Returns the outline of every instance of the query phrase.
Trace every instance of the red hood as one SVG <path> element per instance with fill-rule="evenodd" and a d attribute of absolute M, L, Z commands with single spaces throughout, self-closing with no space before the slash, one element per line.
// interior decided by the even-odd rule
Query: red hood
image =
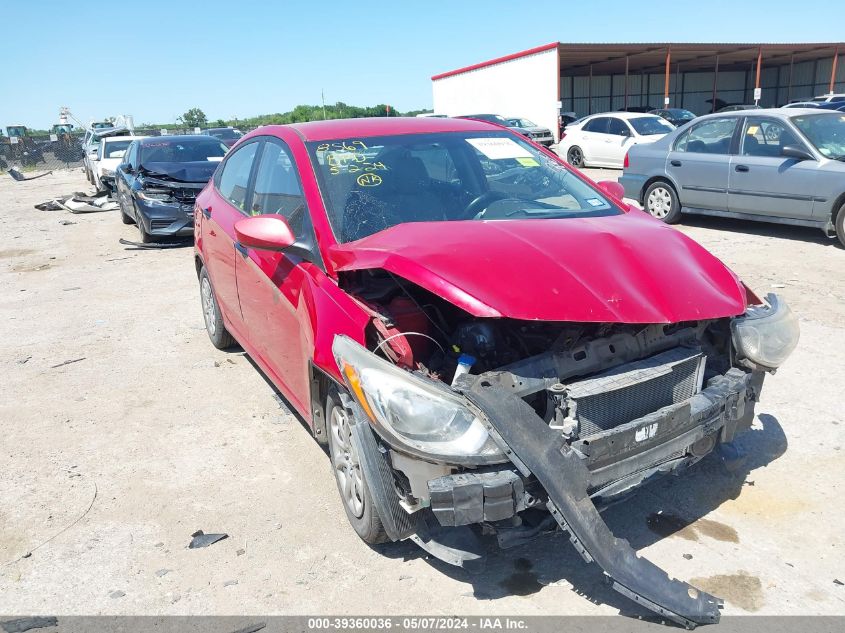
<path fill-rule="evenodd" d="M 690 238 L 638 211 L 616 216 L 590 218 L 487 221 L 462 221 L 401 224 L 360 240 L 331 247 L 330 256 L 337 271 L 382 268 L 433 292 L 475 316 L 551 321 L 649 323 L 669 323 L 738 315 L 745 311 L 746 299 L 741 282 L 725 265 Z"/>

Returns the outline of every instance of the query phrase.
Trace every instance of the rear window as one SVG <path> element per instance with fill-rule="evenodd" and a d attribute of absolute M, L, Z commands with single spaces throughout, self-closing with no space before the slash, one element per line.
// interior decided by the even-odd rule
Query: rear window
<path fill-rule="evenodd" d="M 182 140 L 155 140 L 143 145 L 141 149 L 141 165 L 156 162 L 181 162 L 220 161 L 228 149 L 224 144 L 215 139 L 205 139 L 193 138 Z"/>
<path fill-rule="evenodd" d="M 101 158 L 121 158 L 133 140 L 119 140 L 121 141 L 106 142 L 105 144 L 104 154 Z"/>

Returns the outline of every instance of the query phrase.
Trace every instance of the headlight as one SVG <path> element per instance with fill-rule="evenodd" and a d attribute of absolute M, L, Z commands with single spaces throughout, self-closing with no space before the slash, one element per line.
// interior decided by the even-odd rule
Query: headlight
<path fill-rule="evenodd" d="M 732 323 L 732 333 L 734 345 L 740 357 L 767 368 L 774 369 L 780 366 L 796 347 L 799 339 L 799 322 L 786 304 L 776 294 L 769 294 L 766 298 L 767 305 L 749 307 L 743 316 L 735 318 Z"/>
<path fill-rule="evenodd" d="M 174 201 L 170 192 L 165 190 L 162 191 L 143 189 L 137 192 L 138 197 L 148 203 L 153 204 L 169 204 Z"/>
<path fill-rule="evenodd" d="M 375 430 L 388 444 L 400 451 L 413 454 L 425 460 L 461 464 L 501 463 L 507 459 L 488 434 L 479 412 L 474 411 L 464 398 L 432 380 L 416 376 L 380 358 L 345 336 L 339 335 L 334 338 L 333 352 L 340 371 L 351 393 Z"/>
<path fill-rule="evenodd" d="M 101 172 L 101 178 L 112 178 L 116 175 L 114 171 L 109 169 L 103 168 Z"/>

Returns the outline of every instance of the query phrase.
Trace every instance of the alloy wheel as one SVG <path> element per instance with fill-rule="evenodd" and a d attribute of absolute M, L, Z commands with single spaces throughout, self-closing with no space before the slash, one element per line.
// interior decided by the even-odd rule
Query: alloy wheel
<path fill-rule="evenodd" d="M 213 294 L 209 281 L 207 277 L 203 277 L 201 284 L 201 297 L 204 320 L 208 333 L 212 336 L 216 333 L 217 325 Z"/>
<path fill-rule="evenodd" d="M 579 148 L 571 148 L 568 153 L 568 162 L 572 165 L 577 167 L 583 165 L 583 154 Z"/>
<path fill-rule="evenodd" d="M 362 517 L 364 512 L 364 489 L 362 473 L 357 453 L 351 438 L 351 428 L 349 422 L 349 412 L 343 407 L 339 405 L 333 408 L 330 415 L 330 423 L 332 462 L 335 469 L 335 474 L 340 484 L 341 494 L 344 503 L 353 515 L 357 518 Z"/>

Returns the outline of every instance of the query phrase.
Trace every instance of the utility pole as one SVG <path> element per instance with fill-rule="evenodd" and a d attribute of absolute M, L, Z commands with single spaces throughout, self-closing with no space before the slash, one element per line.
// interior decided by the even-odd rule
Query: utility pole
<path fill-rule="evenodd" d="M 327 120 L 327 117 L 325 103 L 324 92 L 321 88 L 321 96 L 323 113 L 324 117 L 324 120 Z"/>

